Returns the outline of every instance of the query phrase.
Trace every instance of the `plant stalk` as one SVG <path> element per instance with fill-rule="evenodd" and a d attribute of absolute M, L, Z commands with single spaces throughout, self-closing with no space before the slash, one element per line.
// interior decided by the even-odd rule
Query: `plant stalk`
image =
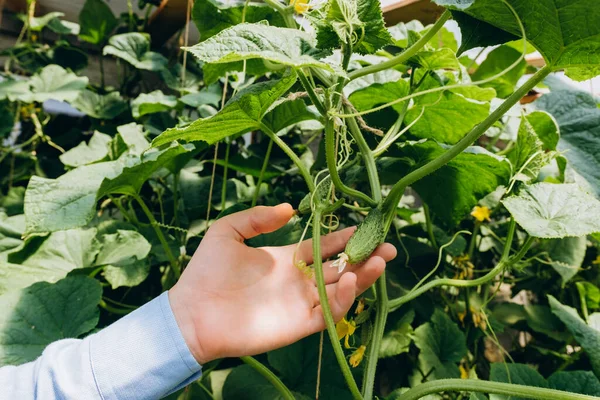
<path fill-rule="evenodd" d="M 388 298 L 386 283 L 386 275 L 384 271 L 375 284 L 377 293 L 376 301 L 376 313 L 372 340 L 369 346 L 365 370 L 363 377 L 363 395 L 365 400 L 371 400 L 373 396 L 377 365 L 378 361 L 381 344 L 389 311 Z"/>
<path fill-rule="evenodd" d="M 265 158 L 261 170 L 255 190 L 251 205 L 251 207 L 256 206 L 258 199 L 261 185 L 263 181 L 265 172 L 269 162 L 271 153 L 273 146 L 274 141 L 269 138 L 269 142 L 265 156 Z"/>
<path fill-rule="evenodd" d="M 429 30 L 416 42 L 411 46 L 406 49 L 400 54 L 382 63 L 368 66 L 351 72 L 348 76 L 350 81 L 351 81 L 363 76 L 385 70 L 404 63 L 424 47 L 435 35 L 443 26 L 445 23 L 451 16 L 450 12 L 446 10 Z"/>
<path fill-rule="evenodd" d="M 294 396 L 287 386 L 270 370 L 264 365 L 254 358 L 249 356 L 239 357 L 243 362 L 253 368 L 257 372 L 270 382 L 279 392 L 284 400 L 295 400 Z"/>
<path fill-rule="evenodd" d="M 339 340 L 328 299 L 326 290 L 321 250 L 321 225 L 322 211 L 318 206 L 313 215 L 312 225 L 313 235 L 312 240 L 315 278 L 317 285 L 320 303 L 327 330 L 334 352 L 342 373 L 351 392 L 354 400 L 362 400 L 362 396 L 351 372 Z"/>
<path fill-rule="evenodd" d="M 302 70 L 297 70 L 297 74 L 302 85 L 306 91 L 311 101 L 315 106 L 321 115 L 327 118 L 327 111 L 325 107 L 322 102 L 316 94 L 312 85 L 305 74 Z"/>
<path fill-rule="evenodd" d="M 504 395 L 511 397 L 515 397 L 544 400 L 590 400 L 597 399 L 597 397 L 557 390 L 537 387 L 514 384 L 473 379 L 442 379 L 424 383 L 413 388 L 396 398 L 399 400 L 418 400 L 430 394 L 439 393 L 447 391 L 460 391 L 484 393 Z"/>
<path fill-rule="evenodd" d="M 440 168 L 446 164 L 461 153 L 483 134 L 515 104 L 519 101 L 532 89 L 548 75 L 552 70 L 549 66 L 545 66 L 535 74 L 509 97 L 482 122 L 476 126 L 458 142 L 440 156 L 421 167 L 408 174 L 398 181 L 393 187 L 385 201 L 384 206 L 384 210 L 388 215 L 392 214 L 391 210 L 395 208 L 406 187 L 417 181 Z M 392 219 L 388 216 L 387 226 L 389 227 Z"/>

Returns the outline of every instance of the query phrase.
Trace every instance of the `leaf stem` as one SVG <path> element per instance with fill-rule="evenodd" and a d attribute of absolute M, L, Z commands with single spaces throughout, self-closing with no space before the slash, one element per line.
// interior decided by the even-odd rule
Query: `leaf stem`
<path fill-rule="evenodd" d="M 431 243 L 433 247 L 437 249 L 438 245 L 434 235 L 433 229 L 433 225 L 428 205 L 425 203 L 423 203 L 424 215 L 425 213 L 426 226 L 427 232 Z"/>
<path fill-rule="evenodd" d="M 335 144 L 334 119 L 328 118 L 325 125 L 325 145 L 327 166 L 333 183 L 337 190 L 349 196 L 359 199 L 372 206 L 377 206 L 377 202 L 362 192 L 347 186 L 343 183 L 339 175 L 336 159 Z"/>
<path fill-rule="evenodd" d="M 391 68 L 399 64 L 404 63 L 413 56 L 426 45 L 443 26 L 445 23 L 451 16 L 450 12 L 446 10 L 429 30 L 417 41 L 411 46 L 406 49 L 400 54 L 382 63 L 368 66 L 351 72 L 348 76 L 350 81 L 351 81 L 363 76 Z"/>
<path fill-rule="evenodd" d="M 461 153 L 483 134 L 515 104 L 519 101 L 551 72 L 551 67 L 545 66 L 535 74 L 509 97 L 482 122 L 476 126 L 458 142 L 440 156 L 419 168 L 406 175 L 394 185 L 384 203 L 384 211 L 388 216 L 392 214 L 391 210 L 396 206 L 406 187 L 442 167 Z M 388 228 L 391 223 L 391 218 L 388 217 Z"/>
<path fill-rule="evenodd" d="M 267 149 L 263 163 L 257 183 L 252 201 L 251 206 L 252 207 L 256 206 L 258 199 L 265 172 L 269 162 L 271 153 L 273 146 L 274 141 L 271 139 L 269 139 L 269 143 Z"/>
<path fill-rule="evenodd" d="M 286 143 L 280 138 L 266 125 L 261 123 L 259 128 L 274 142 L 279 146 L 294 163 L 299 170 L 307 185 L 310 191 L 314 191 L 315 186 L 309 170 L 303 163 L 300 159 Z"/>
<path fill-rule="evenodd" d="M 312 227 L 313 233 L 312 240 L 315 278 L 317 286 L 321 308 L 331 343 L 337 360 L 343 375 L 354 399 L 357 400 L 362 400 L 361 394 L 351 372 L 339 340 L 328 299 L 325 283 L 321 250 L 321 225 L 322 211 L 318 206 L 313 213 Z"/>
<path fill-rule="evenodd" d="M 176 279 L 180 279 L 181 271 L 180 267 L 169 246 L 163 233 L 159 227 L 158 223 L 152 213 L 149 209 L 146 204 L 140 196 L 136 194 L 133 196 L 140 206 L 148 219 L 158 238 L 170 262 L 170 264 Z"/>
<path fill-rule="evenodd" d="M 273 372 L 260 362 L 254 358 L 249 356 L 239 357 L 243 362 L 251 367 L 260 374 L 266 379 L 278 390 L 284 400 L 295 400 L 295 397 L 289 389 Z"/>
<path fill-rule="evenodd" d="M 363 378 L 363 395 L 365 400 L 369 400 L 373 398 L 374 386 L 377 366 L 381 344 L 389 311 L 388 297 L 386 283 L 386 275 L 384 271 L 375 284 L 377 293 L 376 302 L 376 313 L 372 340 L 369 346 L 365 370 Z"/>
<path fill-rule="evenodd" d="M 366 168 L 371 190 L 371 194 L 374 201 L 379 204 L 382 200 L 382 194 L 380 182 L 374 156 L 371 150 L 365 140 L 355 118 L 350 118 L 347 122 L 351 133 L 356 142 Z"/>
<path fill-rule="evenodd" d="M 324 106 L 322 102 L 316 94 L 312 85 L 305 74 L 302 70 L 297 70 L 297 74 L 302 85 L 306 91 L 311 101 L 315 106 L 321 115 L 327 118 L 327 111 Z"/>
<path fill-rule="evenodd" d="M 399 400 L 418 400 L 430 394 L 439 393 L 446 391 L 462 391 L 505 395 L 511 397 L 517 397 L 534 399 L 553 400 L 590 400 L 597 399 L 597 397 L 557 390 L 530 386 L 498 382 L 487 381 L 475 379 L 443 379 L 426 382 L 413 388 L 398 397 Z"/>
<path fill-rule="evenodd" d="M 227 193 L 227 185 L 228 165 L 231 145 L 231 141 L 227 140 L 226 141 L 226 145 L 225 164 L 224 166 L 221 195 L 221 212 L 225 209 Z"/>
<path fill-rule="evenodd" d="M 533 237 L 528 237 L 518 253 L 508 260 L 501 259 L 496 266 L 485 275 L 473 280 L 467 280 L 443 278 L 438 278 L 431 281 L 417 289 L 412 291 L 401 297 L 389 301 L 388 305 L 390 311 L 394 311 L 404 304 L 418 297 L 428 291 L 439 286 L 450 286 L 466 288 L 482 285 L 495 278 L 496 276 L 507 268 L 513 265 L 518 261 L 523 258 L 533 243 Z"/>
<path fill-rule="evenodd" d="M 516 222 L 513 217 L 511 219 L 506 240 L 501 260 L 507 260 L 509 257 L 512 246 L 512 243 L 514 235 L 516 228 Z"/>

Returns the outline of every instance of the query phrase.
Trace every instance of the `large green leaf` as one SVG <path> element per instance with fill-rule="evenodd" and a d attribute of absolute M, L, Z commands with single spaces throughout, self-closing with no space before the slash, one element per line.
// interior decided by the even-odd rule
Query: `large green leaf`
<path fill-rule="evenodd" d="M 30 84 L 28 80 L 23 80 L 3 79 L 0 83 L 0 100 L 8 99 L 10 101 L 16 101 L 30 94 Z"/>
<path fill-rule="evenodd" d="M 65 165 L 71 167 L 78 167 L 100 161 L 106 158 L 110 152 L 108 147 L 112 140 L 111 136 L 95 131 L 88 143 L 83 142 L 59 156 L 60 161 Z"/>
<path fill-rule="evenodd" d="M 543 149 L 544 145 L 537 135 L 527 117 L 523 117 L 520 124 L 516 143 L 513 149 L 507 155 L 513 166 L 514 179 L 524 182 L 529 182 L 536 179 L 542 167 L 548 163 L 550 157 Z"/>
<path fill-rule="evenodd" d="M 596 377 L 600 377 L 600 331 L 589 325 L 580 317 L 575 309 L 571 307 L 562 304 L 552 296 L 548 295 L 548 299 L 553 313 L 565 324 L 567 328 L 573 335 L 575 339 L 587 353 L 590 359 Z"/>
<path fill-rule="evenodd" d="M 184 48 L 200 60 L 209 63 L 226 63 L 254 59 L 260 59 L 296 68 L 315 67 L 329 70 L 333 72 L 333 68 L 329 65 L 316 59 L 317 52 L 314 48 L 315 40 L 310 34 L 295 29 L 281 28 L 270 26 L 263 23 L 254 24 L 244 23 L 227 29 L 208 39 L 191 47 Z"/>
<path fill-rule="evenodd" d="M 496 156 L 480 147 L 470 147 L 443 167 L 413 184 L 414 188 L 428 205 L 433 213 L 445 223 L 449 225 L 454 225 L 463 219 L 482 198 L 495 190 L 498 186 L 507 184 L 511 173 L 510 164 L 505 160 Z M 401 147 L 397 158 L 384 158 L 379 162 L 382 170 L 387 172 L 381 176 L 382 182 L 391 185 L 407 173 L 424 165 L 440 155 L 445 151 L 444 147 L 432 141 L 421 141 L 406 144 Z"/>
<path fill-rule="evenodd" d="M 547 388 L 548 384 L 546 380 L 537 371 L 525 364 L 516 364 L 494 363 L 491 365 L 490 380 L 500 382 Z M 491 394 L 490 396 L 490 400 L 525 400 L 524 398 L 513 396 Z"/>
<path fill-rule="evenodd" d="M 503 45 L 490 52 L 472 76 L 472 81 L 478 81 L 486 79 L 496 75 L 503 71 L 513 64 L 521 56 L 521 52 L 512 47 L 507 45 Z M 526 61 L 523 58 L 518 65 L 499 77 L 481 86 L 486 87 L 491 87 L 495 89 L 498 97 L 505 98 L 509 96 L 513 93 L 520 78 L 523 74 L 527 65 Z"/>
<path fill-rule="evenodd" d="M 4 212 L 0 211 L 0 254 L 9 250 L 19 247 L 22 243 L 21 238 L 25 229 L 25 220 L 24 215 L 7 216 Z M 0 261 L 3 257 L 0 255 Z"/>
<path fill-rule="evenodd" d="M 317 29 L 318 47 L 322 49 L 331 49 L 340 48 L 343 43 L 352 43 L 354 51 L 361 54 L 371 54 L 392 42 L 392 37 L 385 27 L 379 0 L 328 0 L 323 6 L 312 11 L 308 16 Z"/>
<path fill-rule="evenodd" d="M 252 2 L 246 2 L 242 0 L 227 1 L 219 0 L 197 0 L 194 4 L 192 18 L 196 25 L 200 33 L 200 39 L 205 40 L 225 29 L 243 22 L 241 17 L 244 15 L 244 22 L 251 23 L 259 22 L 264 20 L 269 21 L 270 25 L 279 26 L 284 26 L 284 21 L 280 14 L 275 10 L 264 3 Z"/>
<path fill-rule="evenodd" d="M 132 113 L 133 117 L 137 119 L 145 115 L 154 113 L 167 111 L 171 110 L 177 106 L 177 97 L 170 95 L 165 95 L 161 90 L 157 90 L 150 93 L 145 93 L 141 94 L 131 102 Z"/>
<path fill-rule="evenodd" d="M 13 291 L 0 296 L 0 306 L 3 311 L 0 315 L 0 365 L 15 365 L 31 361 L 38 357 L 47 345 L 58 340 L 66 338 L 75 338 L 92 330 L 98 322 L 99 314 L 97 306 L 101 299 L 102 289 L 99 281 L 86 277 L 68 277 L 54 284 L 40 282 L 24 289 Z"/>
<path fill-rule="evenodd" d="M 374 83 L 368 86 L 353 91 L 349 98 L 349 99 L 356 109 L 360 111 L 364 111 L 386 103 L 394 101 L 399 98 L 407 95 L 409 91 L 409 83 L 402 79 L 394 82 L 378 83 Z M 405 102 L 394 104 L 393 108 L 399 113 L 401 113 L 404 106 Z"/>
<path fill-rule="evenodd" d="M 106 162 L 79 167 L 55 179 L 50 179 L 34 176 L 30 179 L 25 196 L 26 234 L 41 232 L 51 232 L 84 226 L 92 219 L 95 213 L 96 197 L 98 189 L 105 178 L 113 178 L 119 175 L 125 166 L 132 165 L 137 162 L 135 157 L 125 157 L 116 161 Z"/>
<path fill-rule="evenodd" d="M 561 371 L 553 374 L 548 378 L 549 387 L 553 389 L 560 390 L 592 396 L 600 397 L 600 380 L 590 371 Z"/>
<path fill-rule="evenodd" d="M 111 285 L 113 289 L 123 286 L 133 287 L 143 282 L 149 274 L 149 263 L 145 259 L 148 255 L 151 249 L 151 244 L 140 233 L 130 230 L 117 230 L 116 233 L 105 234 L 99 237 L 102 247 L 95 261 L 95 265 L 105 265 L 104 276 Z"/>
<path fill-rule="evenodd" d="M 415 123 L 410 130 L 411 134 L 420 138 L 430 138 L 442 143 L 453 144 L 457 142 L 476 125 L 484 120 L 489 114 L 490 103 L 473 100 L 459 94 L 451 92 L 443 92 L 435 95 L 434 99 L 430 97 L 417 99 L 416 105 L 407 111 L 405 118 L 405 124 Z"/>
<path fill-rule="evenodd" d="M 579 237 L 568 237 L 560 239 L 554 239 L 549 241 L 548 245 L 548 257 L 550 258 L 552 268 L 558 272 L 562 279 L 563 285 L 573 278 L 579 272 L 585 257 L 587 249 L 587 240 L 585 236 Z"/>
<path fill-rule="evenodd" d="M 456 56 L 455 52 L 451 49 L 447 48 L 439 48 L 441 49 L 429 50 L 423 50 L 419 52 L 414 56 L 410 58 L 408 62 L 412 64 L 415 64 L 427 70 L 449 69 L 450 70 L 459 70 L 461 66 L 459 61 Z"/>
<path fill-rule="evenodd" d="M 525 229 L 532 236 L 542 238 L 576 237 L 586 235 L 600 231 L 600 202 L 584 191 L 576 184 L 561 184 L 537 183 L 533 185 L 524 187 L 517 196 L 513 196 L 502 200 L 505 206 L 519 225 Z"/>
<path fill-rule="evenodd" d="M 507 0 L 517 13 L 524 26 L 527 38 L 540 52 L 548 64 L 554 69 L 565 69 L 568 76 L 576 80 L 584 80 L 592 78 L 600 73 L 600 11 L 596 0 L 581 0 L 577 1 L 555 0 Z M 495 0 L 434 0 L 437 4 L 461 11 L 515 35 L 521 35 L 521 31 L 515 17 L 511 11 L 503 2 Z"/>
<path fill-rule="evenodd" d="M 592 96 L 585 92 L 569 90 L 557 90 L 541 97 L 534 105 L 539 108 L 548 112 L 557 120 L 560 128 L 560 138 L 557 149 L 569 160 L 569 165 L 585 179 L 595 191 L 598 198 L 600 198 L 600 110 L 597 106 L 597 102 Z"/>
<path fill-rule="evenodd" d="M 241 134 L 256 129 L 260 129 L 261 121 L 273 103 L 287 91 L 296 82 L 296 73 L 286 74 L 281 80 L 273 80 L 252 85 L 241 91 L 227 103 L 225 107 L 213 116 L 198 120 L 186 127 L 169 129 L 153 140 L 152 145 L 156 147 L 164 145 L 176 140 L 182 140 L 190 142 L 197 141 L 204 141 L 211 144 L 232 135 Z"/>
<path fill-rule="evenodd" d="M 290 100 L 286 99 L 279 102 L 277 102 L 263 118 L 262 122 L 274 132 L 278 132 L 286 128 L 299 123 L 303 121 L 319 119 L 319 114 L 307 107 L 305 103 L 302 99 Z"/>
<path fill-rule="evenodd" d="M 81 39 L 92 44 L 98 45 L 104 43 L 108 35 L 115 29 L 118 24 L 118 21 L 106 3 L 102 0 L 86 0 L 86 1 L 79 15 L 79 22 L 81 27 L 81 31 L 79 35 L 80 39 Z"/>
<path fill-rule="evenodd" d="M 127 109 L 127 104 L 118 92 L 112 92 L 105 95 L 100 95 L 88 90 L 83 90 L 75 100 L 71 102 L 71 105 L 80 111 L 93 118 L 100 119 L 113 119 L 119 115 Z"/>
<path fill-rule="evenodd" d="M 48 65 L 30 79 L 31 92 L 19 96 L 19 99 L 26 102 L 43 102 L 47 100 L 69 101 L 74 101 L 88 84 L 88 77 L 79 77 L 73 73 L 68 71 L 57 65 Z"/>
<path fill-rule="evenodd" d="M 457 52 L 459 55 L 470 49 L 478 47 L 485 47 L 505 43 L 519 38 L 507 32 L 492 25 L 472 17 L 465 13 L 453 10 L 452 15 L 454 20 L 459 24 L 462 36 L 461 45 Z"/>
<path fill-rule="evenodd" d="M 432 371 L 428 378 L 430 380 L 449 378 L 457 378 L 460 376 L 458 364 L 467 353 L 466 339 L 464 334 L 455 323 L 451 320 L 447 314 L 437 308 L 432 316 L 431 321 L 418 327 L 414 333 L 414 341 L 416 346 L 420 349 L 419 359 L 419 367 L 422 372 L 426 374 Z"/>
<path fill-rule="evenodd" d="M 154 71 L 160 71 L 167 67 L 168 60 L 165 57 L 158 53 L 150 51 L 150 35 L 136 32 L 132 32 L 113 36 L 109 40 L 109 44 L 103 48 L 103 55 L 112 55 L 124 60 L 133 66 L 138 69 Z"/>
<path fill-rule="evenodd" d="M 381 342 L 379 353 L 380 358 L 392 357 L 409 351 L 412 340 L 413 330 L 411 325 L 415 316 L 414 310 L 410 310 L 403 315 L 399 320 L 394 322 L 393 326 L 389 326 L 386 330 Z M 387 325 L 391 325 L 389 321 Z"/>

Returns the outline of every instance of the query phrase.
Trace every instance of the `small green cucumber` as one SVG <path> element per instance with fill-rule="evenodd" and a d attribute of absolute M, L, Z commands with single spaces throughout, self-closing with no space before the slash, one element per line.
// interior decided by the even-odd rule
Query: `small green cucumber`
<path fill-rule="evenodd" d="M 330 192 L 331 183 L 331 179 L 328 175 L 327 177 L 320 181 L 315 190 L 316 190 L 313 197 L 313 193 L 308 193 L 301 201 L 298 207 L 298 211 L 300 215 L 303 215 L 311 213 L 311 200 L 314 200 L 315 204 L 320 204 L 327 201 L 327 197 Z"/>
<path fill-rule="evenodd" d="M 371 210 L 347 243 L 344 252 L 347 257 L 347 261 L 351 264 L 356 264 L 365 261 L 373 252 L 386 238 L 384 215 L 379 207 Z"/>

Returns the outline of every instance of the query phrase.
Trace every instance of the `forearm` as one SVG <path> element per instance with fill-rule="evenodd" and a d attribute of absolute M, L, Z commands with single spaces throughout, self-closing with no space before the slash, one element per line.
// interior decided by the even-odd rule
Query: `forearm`
<path fill-rule="evenodd" d="M 159 399 L 199 377 L 200 367 L 187 347 L 172 313 L 167 294 L 164 294 L 101 331 L 82 340 L 72 339 L 63 340 L 49 345 L 37 360 L 17 367 L 11 366 L 0 368 L 0 386 L 8 398 L 45 400 L 50 399 L 100 399 L 104 400 L 143 399 Z"/>

